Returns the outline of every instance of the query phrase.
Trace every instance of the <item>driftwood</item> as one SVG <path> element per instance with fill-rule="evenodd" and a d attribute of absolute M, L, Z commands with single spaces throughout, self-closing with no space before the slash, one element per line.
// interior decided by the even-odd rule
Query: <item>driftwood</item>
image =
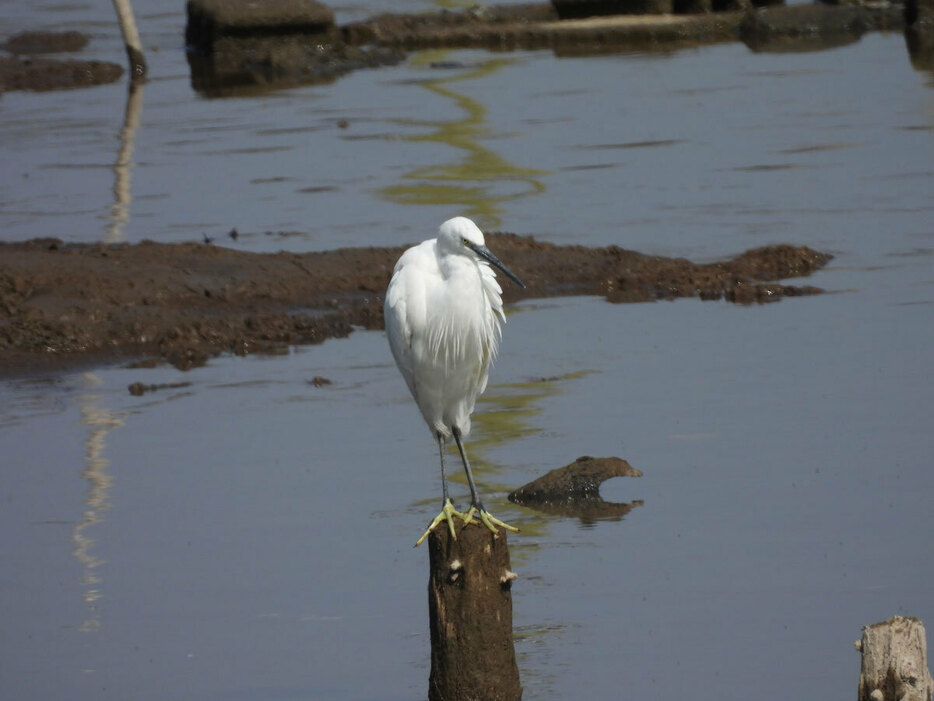
<path fill-rule="evenodd" d="M 456 541 L 443 523 L 429 535 L 429 607 L 431 650 L 431 666 L 428 701 L 517 701 L 522 695 L 512 636 L 512 610 L 511 585 L 516 576 L 511 570 L 505 529 L 497 535 L 478 525 L 458 526 Z"/>
<path fill-rule="evenodd" d="M 147 66 L 144 56 L 130 0 L 112 0 L 118 18 L 129 62 L 130 81 L 134 82 L 144 78 L 147 71 Z"/>
<path fill-rule="evenodd" d="M 569 465 L 551 471 L 539 478 L 515 490 L 507 496 L 510 501 L 549 514 L 580 518 L 583 523 L 592 523 L 597 520 L 619 520 L 635 507 L 643 504 L 641 500 L 625 503 L 605 502 L 600 495 L 600 485 L 607 479 L 620 476 L 642 477 L 642 472 L 634 468 L 626 461 L 616 457 L 597 458 L 583 455 Z"/>
<path fill-rule="evenodd" d="M 925 629 L 921 621 L 910 617 L 895 616 L 889 620 L 864 627 L 861 640 L 856 642 L 857 649 L 861 652 L 862 660 L 859 684 L 859 701 L 931 701 L 934 685 L 927 665 Z"/>

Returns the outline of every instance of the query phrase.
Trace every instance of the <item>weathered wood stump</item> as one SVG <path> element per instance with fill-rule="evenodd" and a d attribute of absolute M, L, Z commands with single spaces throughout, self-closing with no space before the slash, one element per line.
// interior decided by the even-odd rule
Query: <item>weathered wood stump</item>
<path fill-rule="evenodd" d="M 498 536 L 478 525 L 458 526 L 456 541 L 451 537 L 444 523 L 429 535 L 429 607 L 431 650 L 431 667 L 428 701 L 517 701 L 522 695 L 512 635 L 512 610 L 511 585 L 516 576 L 511 570 L 506 531 L 501 529 Z"/>
<path fill-rule="evenodd" d="M 862 660 L 859 684 L 859 701 L 931 701 L 934 685 L 927 665 L 925 629 L 921 621 L 910 617 L 895 616 L 889 620 L 864 627 L 861 640 L 857 641 L 856 646 L 861 653 Z"/>
<path fill-rule="evenodd" d="M 599 519 L 620 519 L 643 502 L 639 500 L 628 503 L 605 502 L 600 494 L 600 485 L 609 478 L 620 476 L 642 477 L 642 472 L 634 468 L 626 461 L 616 457 L 601 457 L 582 456 L 569 465 L 552 470 L 541 477 L 515 490 L 507 496 L 510 501 L 545 513 L 580 518 L 582 523 L 592 523 Z"/>

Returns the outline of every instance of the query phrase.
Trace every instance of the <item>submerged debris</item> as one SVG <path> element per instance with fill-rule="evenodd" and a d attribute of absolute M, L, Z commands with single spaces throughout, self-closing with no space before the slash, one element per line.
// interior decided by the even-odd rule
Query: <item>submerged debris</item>
<path fill-rule="evenodd" d="M 642 504 L 641 500 L 625 503 L 604 502 L 599 490 L 601 484 L 608 479 L 621 476 L 642 477 L 642 472 L 634 468 L 626 461 L 617 457 L 599 458 L 584 456 L 567 466 L 553 470 L 541 477 L 517 489 L 507 496 L 510 501 L 546 513 L 580 518 L 586 522 L 611 519 L 618 520 L 634 508 Z"/>
<path fill-rule="evenodd" d="M 134 396 L 141 396 L 146 393 L 167 389 L 183 388 L 190 386 L 191 382 L 162 383 L 156 384 L 148 384 L 141 382 L 135 382 L 128 386 L 129 393 Z"/>

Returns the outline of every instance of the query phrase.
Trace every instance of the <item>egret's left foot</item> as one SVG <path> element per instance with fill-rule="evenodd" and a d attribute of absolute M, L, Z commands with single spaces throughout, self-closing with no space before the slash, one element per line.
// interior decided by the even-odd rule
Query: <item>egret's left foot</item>
<path fill-rule="evenodd" d="M 484 509 L 472 505 L 466 514 L 462 515 L 465 525 L 472 523 L 486 526 L 493 534 L 498 534 L 497 526 L 512 532 L 519 532 L 519 529 L 502 521 L 495 517 Z M 473 519 L 476 514 L 480 520 Z"/>
<path fill-rule="evenodd" d="M 456 540 L 456 535 L 454 525 L 453 516 L 456 516 L 467 523 L 469 518 L 462 513 L 457 511 L 449 498 L 444 503 L 441 513 L 434 519 L 425 532 L 416 542 L 414 547 L 418 547 L 427 537 L 442 521 L 446 520 L 449 528 L 452 539 Z"/>

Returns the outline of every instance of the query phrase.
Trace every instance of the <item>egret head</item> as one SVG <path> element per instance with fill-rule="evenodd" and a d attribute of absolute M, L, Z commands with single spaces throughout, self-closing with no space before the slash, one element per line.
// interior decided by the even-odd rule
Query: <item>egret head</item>
<path fill-rule="evenodd" d="M 525 288 L 521 280 L 500 261 L 489 249 L 485 244 L 483 234 L 473 221 L 465 217 L 455 217 L 444 222 L 439 229 L 437 238 L 439 249 L 443 254 L 456 254 L 465 255 L 485 260 L 501 271 L 520 287 Z"/>

